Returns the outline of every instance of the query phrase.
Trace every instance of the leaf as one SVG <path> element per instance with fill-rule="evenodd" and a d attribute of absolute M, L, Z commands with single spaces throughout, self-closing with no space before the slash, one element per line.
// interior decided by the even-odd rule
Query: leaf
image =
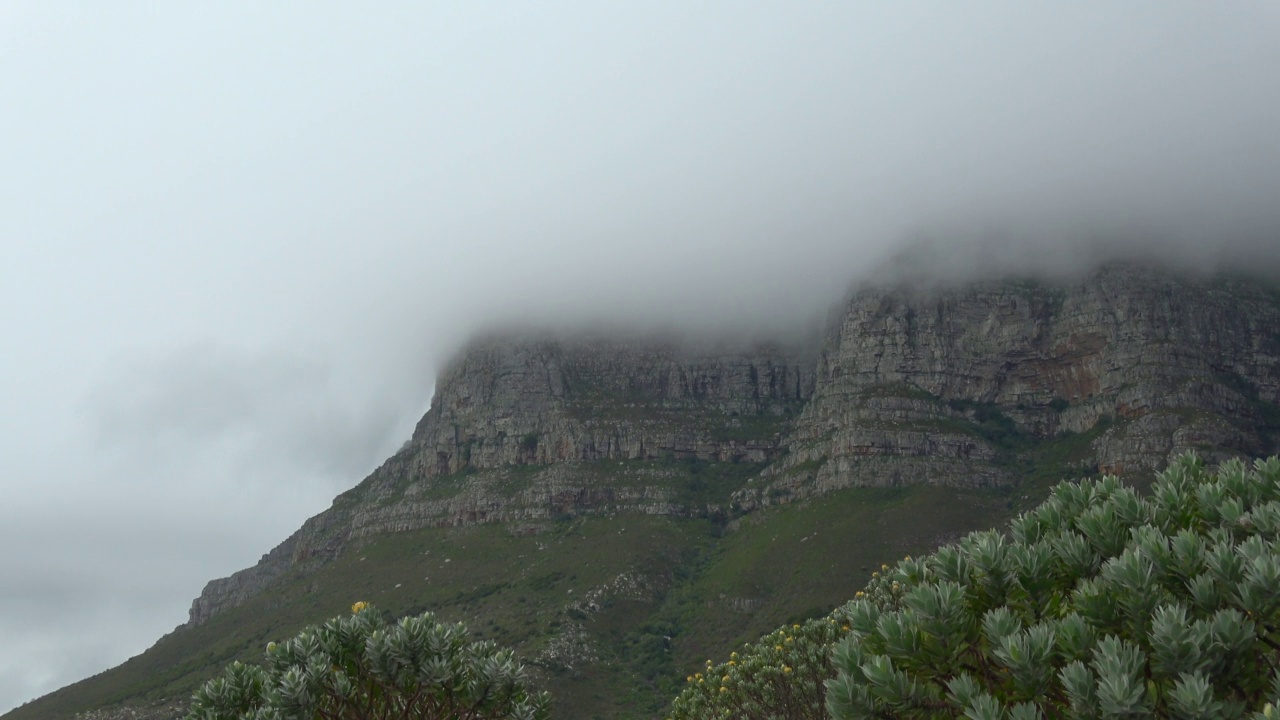
<path fill-rule="evenodd" d="M 1186 673 L 1181 675 L 1168 695 L 1169 703 L 1176 716 L 1188 720 L 1215 720 L 1223 716 L 1223 704 L 1214 699 L 1212 687 L 1207 679 L 1201 673 Z"/>

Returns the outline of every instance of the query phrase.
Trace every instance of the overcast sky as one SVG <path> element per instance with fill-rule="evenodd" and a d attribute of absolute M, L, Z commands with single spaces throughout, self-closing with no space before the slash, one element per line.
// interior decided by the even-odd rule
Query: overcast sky
<path fill-rule="evenodd" d="M 171 2 L 0 0 L 0 547 L 0 711 L 127 659 L 182 622 L 205 582 L 251 564 L 402 444 L 429 402 L 435 370 L 472 333 L 489 324 L 604 322 L 776 330 L 822 314 L 850 282 L 909 242 L 927 240 L 945 267 L 1074 266 L 1125 243 L 1199 265 L 1280 257 L 1280 4 L 1269 2 L 850 2 L 491 3 Z"/>

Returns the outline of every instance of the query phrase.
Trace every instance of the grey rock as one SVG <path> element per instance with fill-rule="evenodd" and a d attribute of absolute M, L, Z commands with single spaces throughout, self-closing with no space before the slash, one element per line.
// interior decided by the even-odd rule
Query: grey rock
<path fill-rule="evenodd" d="M 822 489 L 858 484 L 891 484 L 901 477 L 928 478 L 928 482 L 972 485 L 1013 480 L 988 463 L 997 450 L 970 426 L 976 410 L 998 411 L 1030 438 L 1047 439 L 1065 431 L 1085 432 L 1106 416 L 1123 420 L 1096 442 L 1096 465 L 1108 472 L 1157 469 L 1183 451 L 1195 449 L 1214 459 L 1238 455 L 1255 456 L 1277 452 L 1276 440 L 1259 432 L 1261 403 L 1280 402 L 1280 303 L 1273 288 L 1241 280 L 1184 278 L 1133 265 L 1111 265 L 1074 284 L 986 282 L 963 288 L 931 291 L 869 288 L 855 294 L 819 354 L 816 388 L 786 442 L 792 452 L 767 473 L 779 480 L 754 494 L 796 490 L 787 470 L 809 463 L 822 462 L 812 481 Z M 910 469 L 889 470 L 888 458 L 908 460 Z M 945 461 L 925 463 L 921 475 L 919 458 Z"/>
<path fill-rule="evenodd" d="M 924 483 L 987 487 L 1017 482 L 1016 462 L 1027 445 L 1091 431 L 1081 467 L 1106 472 L 1144 472 L 1160 468 L 1179 452 L 1195 450 L 1211 460 L 1280 452 L 1280 295 L 1272 285 L 1240 279 L 1184 277 L 1137 265 L 1111 265 L 1074 282 L 984 282 L 953 288 L 866 287 L 852 295 L 823 340 L 811 351 L 774 345 L 712 346 L 654 337 L 488 338 L 470 345 L 442 372 L 430 407 L 404 448 L 252 567 L 209 584 L 191 608 L 189 625 L 243 603 L 288 571 L 318 566 L 382 533 L 503 521 L 525 534 L 563 515 L 632 512 L 667 515 L 748 512 L 853 486 L 894 486 Z M 770 463 L 722 505 L 694 507 L 673 495 L 670 460 Z"/>

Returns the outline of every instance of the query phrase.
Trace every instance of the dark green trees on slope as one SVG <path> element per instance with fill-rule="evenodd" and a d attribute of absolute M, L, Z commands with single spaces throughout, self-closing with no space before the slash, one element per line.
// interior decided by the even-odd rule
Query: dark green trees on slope
<path fill-rule="evenodd" d="M 195 695 L 186 720 L 546 720 L 548 696 L 528 689 L 522 667 L 508 650 L 501 650 L 490 642 L 469 642 L 465 626 L 437 622 L 431 613 L 404 618 L 389 626 L 377 611 L 361 602 L 354 604 L 351 614 L 308 629 L 286 642 L 268 644 L 265 667 L 236 662 L 229 666 L 223 676 L 207 682 Z"/>
<path fill-rule="evenodd" d="M 687 689 L 673 702 L 672 717 L 682 720 L 717 718 L 968 718 L 975 720 L 1050 718 L 1271 718 L 1280 702 L 1280 458 L 1257 462 L 1252 469 L 1234 460 L 1209 473 L 1194 456 L 1184 456 L 1166 470 L 1145 499 L 1113 478 L 1061 484 L 1044 504 L 1014 520 L 1006 534 L 979 531 L 926 557 L 905 559 L 877 576 L 863 593 L 828 617 L 782 629 L 726 661 L 689 677 Z"/>

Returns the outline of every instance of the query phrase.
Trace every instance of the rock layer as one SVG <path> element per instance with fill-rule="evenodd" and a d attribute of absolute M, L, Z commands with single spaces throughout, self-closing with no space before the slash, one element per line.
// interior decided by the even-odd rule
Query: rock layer
<path fill-rule="evenodd" d="M 1280 303 L 1273 288 L 1240 280 L 1193 280 L 1134 266 L 1109 266 L 1075 284 L 1051 285 L 1027 282 L 986 282 L 959 289 L 924 294 L 905 289 L 869 289 L 855 294 L 819 356 L 815 391 L 786 443 L 793 451 L 778 469 L 809 461 L 826 460 L 816 479 L 831 487 L 860 481 L 857 469 L 864 457 L 942 458 L 966 461 L 993 459 L 997 448 L 970 424 L 983 415 L 1008 419 L 1010 431 L 1042 440 L 1063 432 L 1085 432 L 1106 416 L 1122 420 L 1095 443 L 1096 464 L 1106 472 L 1156 469 L 1180 452 L 1195 449 L 1214 457 L 1269 454 L 1278 449 L 1267 429 L 1280 396 Z M 945 471 L 937 478 L 963 482 L 963 475 Z"/>
<path fill-rule="evenodd" d="M 210 583 L 191 609 L 191 625 L 242 602 L 286 572 L 304 571 L 372 535 L 432 526 L 493 522 L 536 522 L 575 513 L 630 512 L 669 514 L 741 512 L 855 485 L 947 484 L 994 485 L 1015 482 L 1022 463 L 1044 444 L 1090 432 L 1070 461 L 1087 470 L 1113 472 L 1150 471 L 1190 448 L 1215 461 L 1231 455 L 1256 456 L 1280 452 L 1280 294 L 1271 285 L 1240 279 L 1195 279 L 1131 265 L 1114 265 L 1072 283 L 986 282 L 948 289 L 867 288 L 853 294 L 820 347 L 812 353 L 776 346 L 698 347 L 668 339 L 624 339 L 584 336 L 571 339 L 492 338 L 474 343 L 443 371 L 431 405 L 405 448 L 251 568 Z M 735 463 L 754 474 L 735 493 L 712 500 L 695 491 L 680 462 Z"/>
<path fill-rule="evenodd" d="M 665 453 L 713 459 L 763 461 L 775 455 L 779 439 L 766 431 L 769 418 L 781 418 L 798 408 L 813 393 L 814 379 L 811 359 L 776 347 L 763 347 L 744 352 L 692 351 L 670 341 L 624 341 L 586 338 L 573 341 L 545 340 L 489 341 L 475 344 L 440 377 L 431 407 L 416 428 L 411 443 L 420 453 L 414 472 L 423 477 L 450 475 L 466 468 L 487 469 L 511 464 L 546 463 L 580 460 L 659 458 Z"/>

